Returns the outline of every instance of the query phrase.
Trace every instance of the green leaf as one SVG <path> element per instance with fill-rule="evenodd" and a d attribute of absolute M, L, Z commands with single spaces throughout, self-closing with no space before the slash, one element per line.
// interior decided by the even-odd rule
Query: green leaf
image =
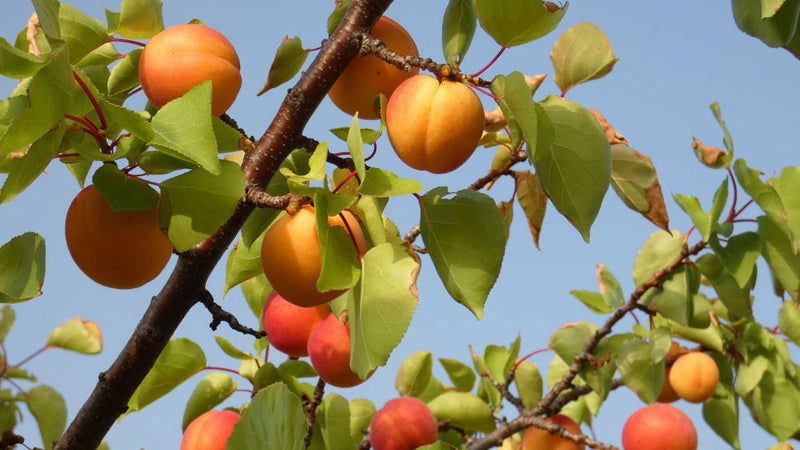
<path fill-rule="evenodd" d="M 350 432 L 352 439 L 361 440 L 364 436 L 368 429 L 376 409 L 371 400 L 362 398 L 356 398 L 349 401 L 350 421 Z"/>
<path fill-rule="evenodd" d="M 696 263 L 702 274 L 709 280 L 716 291 L 721 301 L 730 312 L 740 317 L 752 317 L 750 290 L 755 282 L 755 277 L 751 278 L 745 287 L 740 287 L 734 277 L 725 267 L 718 256 L 714 254 L 705 254 L 697 259 Z"/>
<path fill-rule="evenodd" d="M 254 316 L 260 321 L 267 295 L 272 291 L 272 288 L 263 273 L 244 282 L 240 285 L 243 295 Z"/>
<path fill-rule="evenodd" d="M 561 91 L 562 98 L 573 86 L 602 77 L 609 73 L 619 59 L 614 55 L 612 47 L 607 37 L 600 28 L 590 22 L 582 22 L 565 31 L 554 44 L 550 57 L 553 64 L 555 74 L 554 79 Z"/>
<path fill-rule="evenodd" d="M 113 211 L 144 211 L 156 208 L 159 203 L 159 193 L 146 183 L 136 178 L 129 177 L 112 164 L 104 164 L 94 174 L 92 178 L 93 183 L 103 196 Z"/>
<path fill-rule="evenodd" d="M 571 363 L 577 355 L 581 353 L 584 347 L 591 337 L 594 335 L 598 328 L 594 323 L 585 322 L 566 324 L 554 332 L 549 339 L 549 346 L 563 361 Z"/>
<path fill-rule="evenodd" d="M 355 242 L 343 227 L 329 225 L 328 218 L 330 213 L 336 214 L 343 209 L 339 208 L 335 204 L 329 207 L 333 196 L 328 195 L 324 192 L 320 192 L 314 199 L 318 238 L 322 251 L 321 273 L 317 281 L 317 289 L 321 292 L 339 289 L 348 289 L 356 285 L 362 275 L 359 266 L 359 260 Z"/>
<path fill-rule="evenodd" d="M 420 192 L 423 188 L 423 185 L 414 179 L 408 178 L 401 178 L 392 172 L 387 170 L 375 168 L 370 168 L 362 179 L 362 182 L 358 189 L 359 194 L 377 197 L 387 197 L 403 195 Z"/>
<path fill-rule="evenodd" d="M 244 360 L 253 359 L 253 355 L 252 355 L 241 350 L 236 347 L 227 339 L 221 336 L 217 335 L 215 338 L 216 343 L 225 354 L 235 359 Z"/>
<path fill-rule="evenodd" d="M 0 75 L 11 78 L 20 79 L 26 78 L 32 76 L 42 67 L 44 63 L 41 58 L 28 52 L 23 51 L 16 48 L 3 38 L 0 38 Z"/>
<path fill-rule="evenodd" d="M 783 207 L 783 216 L 793 237 L 792 246 L 794 254 L 800 253 L 800 195 L 798 195 L 798 186 L 800 186 L 800 167 L 784 167 L 780 174 L 777 178 L 770 179 L 771 184 L 777 193 Z"/>
<path fill-rule="evenodd" d="M 657 231 L 650 235 L 637 254 L 633 270 L 633 280 L 636 286 L 643 284 L 652 277 L 654 273 L 660 271 L 680 256 L 683 246 L 684 236 L 680 231 L 672 230 L 671 232 L 663 231 Z"/>
<path fill-rule="evenodd" d="M 649 289 L 643 297 L 642 302 L 651 310 L 669 319 L 682 324 L 687 324 L 693 316 L 694 297 L 698 294 L 700 282 L 699 272 L 695 266 L 682 266 L 675 270 L 663 279 L 659 286 Z"/>
<path fill-rule="evenodd" d="M 70 61 L 75 63 L 81 60 L 93 50 L 110 41 L 110 38 L 105 27 L 101 22 L 87 15 L 72 5 L 65 3 L 61 3 L 59 11 L 59 22 L 61 30 L 61 36 L 65 41 L 69 51 Z"/>
<path fill-rule="evenodd" d="M 218 117 L 212 117 L 212 124 L 217 146 L 217 152 L 222 153 L 240 151 L 242 139 L 246 137 L 241 132 L 233 128 Z"/>
<path fill-rule="evenodd" d="M 530 232 L 537 249 L 540 249 L 539 242 L 541 230 L 546 211 L 547 201 L 547 197 L 542 190 L 537 175 L 529 171 L 511 171 L 515 181 L 517 198 L 526 218 Z"/>
<path fill-rule="evenodd" d="M 328 151 L 328 142 L 321 142 L 316 148 L 308 160 L 308 164 L 299 164 L 294 167 L 289 166 L 280 168 L 279 172 L 287 178 L 290 178 L 294 181 L 301 182 L 324 179 L 326 175 L 325 167 Z M 304 174 L 298 173 L 306 168 L 309 170 Z"/>
<path fill-rule="evenodd" d="M 107 88 L 110 95 L 114 95 L 127 92 L 139 85 L 138 66 L 140 57 L 143 49 L 136 49 L 130 52 L 113 66 L 107 84 Z"/>
<path fill-rule="evenodd" d="M 693 223 L 702 236 L 704 241 L 708 241 L 717 226 L 728 195 L 728 180 L 724 179 L 715 193 L 711 209 L 708 213 L 703 210 L 698 199 L 693 196 L 688 196 L 677 194 L 673 194 L 675 201 L 690 217 Z"/>
<path fill-rule="evenodd" d="M 201 347 L 189 339 L 183 338 L 177 338 L 169 341 L 155 362 L 152 368 L 133 394 L 128 403 L 128 413 L 138 411 L 166 394 L 203 369 L 206 365 L 206 357 Z"/>
<path fill-rule="evenodd" d="M 365 170 L 365 159 L 363 151 L 363 147 L 364 143 L 361 136 L 361 133 L 358 121 L 358 113 L 357 111 L 352 120 L 347 137 L 347 145 L 355 167 L 355 169 L 360 179 L 364 179 L 366 175 Z"/>
<path fill-rule="evenodd" d="M 738 399 L 732 387 L 733 377 L 730 358 L 716 353 L 709 354 L 715 360 L 720 371 L 720 381 L 714 394 L 703 404 L 703 417 L 709 425 L 715 432 L 735 449 L 740 449 L 739 434 L 739 414 Z"/>
<path fill-rule="evenodd" d="M 610 182 L 612 164 L 608 141 L 603 130 L 591 113 L 579 104 L 554 96 L 548 96 L 541 103 L 555 130 L 555 139 L 553 144 L 544 151 L 536 151 L 533 161 L 541 186 L 559 212 L 565 216 L 580 232 L 585 241 L 589 242 L 589 230 L 599 211 L 602 201 Z"/>
<path fill-rule="evenodd" d="M 13 308 L 8 305 L 4 305 L 0 310 L 0 344 L 4 343 L 7 336 L 15 321 L 15 313 Z"/>
<path fill-rule="evenodd" d="M 300 71 L 308 56 L 308 52 L 304 49 L 300 37 L 289 38 L 285 36 L 277 50 L 276 54 L 270 67 L 267 80 L 265 84 L 256 95 L 261 95 L 270 89 L 274 88 L 290 80 Z"/>
<path fill-rule="evenodd" d="M 496 345 L 488 345 L 485 349 L 483 359 L 487 368 L 496 380 L 505 380 L 510 369 L 517 360 L 519 356 L 520 337 L 518 336 L 515 340 L 508 348 Z"/>
<path fill-rule="evenodd" d="M 465 55 L 471 44 L 477 25 L 477 19 L 475 11 L 473 7 L 473 2 L 469 0 L 449 0 L 444 15 L 442 27 L 442 45 L 446 63 L 452 65 L 459 65 L 463 60 Z"/>
<path fill-rule="evenodd" d="M 527 83 L 522 73 L 516 71 L 507 76 L 499 75 L 492 80 L 492 93 L 499 98 L 498 103 L 504 115 L 512 136 L 511 143 L 511 148 L 518 149 L 522 138 L 527 142 L 529 160 L 534 162 L 537 152 L 546 153 L 550 150 L 555 138 L 555 131 L 549 117 L 544 111 L 542 106 L 533 101 L 531 88 Z"/>
<path fill-rule="evenodd" d="M 481 26 L 500 46 L 509 47 L 526 43 L 542 37 L 554 30 L 563 17 L 569 5 L 569 1 L 565 3 L 563 7 L 553 12 L 549 12 L 541 0 L 475 0 L 474 5 Z"/>
<path fill-rule="evenodd" d="M 285 376 L 291 376 L 297 378 L 316 378 L 318 375 L 312 365 L 305 361 L 301 360 L 296 360 L 288 359 L 279 365 L 278 369 L 281 374 Z"/>
<path fill-rule="evenodd" d="M 13 238 L 0 247 L 0 302 L 7 303 L 14 303 L 31 299 L 40 295 L 45 273 L 45 242 L 43 237 L 33 232 L 28 232 Z"/>
<path fill-rule="evenodd" d="M 348 0 L 344 0 L 336 3 L 336 7 L 329 16 L 327 20 L 327 27 L 328 35 L 332 34 L 338 26 L 347 11 L 349 7 L 350 1 Z"/>
<path fill-rule="evenodd" d="M 760 425 L 781 441 L 788 439 L 796 433 L 800 424 L 800 394 L 797 387 L 784 377 L 778 377 L 767 371 L 759 385 L 754 389 L 752 399 L 754 416 Z"/>
<path fill-rule="evenodd" d="M 143 39 L 152 37 L 164 29 L 164 25 L 162 13 L 162 4 L 161 0 L 123 0 L 122 3 L 116 28 L 116 33 L 122 36 L 135 39 Z"/>
<path fill-rule="evenodd" d="M 356 286 L 348 293 L 347 307 L 349 314 L 351 334 L 351 360 L 350 365 L 353 371 L 363 379 L 375 368 L 386 363 L 392 350 L 398 345 L 410 324 L 412 316 L 417 304 L 416 277 L 420 265 L 406 253 L 405 248 L 386 243 L 370 249 L 362 258 L 362 276 Z"/>
<path fill-rule="evenodd" d="M 726 246 L 722 246 L 717 238 L 715 237 L 709 241 L 712 248 L 719 258 L 723 265 L 734 278 L 740 288 L 745 288 L 748 284 L 755 270 L 755 263 L 762 249 L 762 243 L 758 233 L 752 232 L 746 232 L 741 234 L 733 236 L 729 238 Z"/>
<path fill-rule="evenodd" d="M 122 129 L 130 131 L 134 137 L 146 142 L 153 140 L 155 136 L 155 131 L 143 115 L 148 115 L 145 113 L 138 113 L 134 111 L 105 101 L 100 101 L 103 109 L 116 126 Z M 121 147 L 118 146 L 114 156 L 118 159 L 122 157 L 121 153 Z"/>
<path fill-rule="evenodd" d="M 473 389 L 476 379 L 476 374 L 469 366 L 457 360 L 448 358 L 439 358 L 439 360 L 449 377 L 454 386 L 460 391 L 469 392 Z"/>
<path fill-rule="evenodd" d="M 645 403 L 652 404 L 660 393 L 664 380 L 665 371 L 663 359 L 656 364 L 652 359 L 652 344 L 641 340 L 629 340 L 624 343 L 620 349 L 618 360 L 619 368 L 624 383 Z"/>
<path fill-rule="evenodd" d="M 238 386 L 227 373 L 217 372 L 211 372 L 198 383 L 188 400 L 185 408 L 182 423 L 182 430 L 184 430 L 193 420 L 221 403 L 231 395 Z"/>
<path fill-rule="evenodd" d="M 177 170 L 192 168 L 198 168 L 196 164 L 180 159 L 168 155 L 159 151 L 146 151 L 141 154 L 138 159 L 139 167 L 147 173 L 157 175 L 167 174 Z"/>
<path fill-rule="evenodd" d="M 350 420 L 350 410 L 348 400 L 334 392 L 325 397 L 317 410 L 317 417 L 319 421 L 323 439 L 328 449 L 356 450 L 360 438 L 353 438 L 351 435 Z"/>
<path fill-rule="evenodd" d="M 52 448 L 53 442 L 59 439 L 65 430 L 67 418 L 67 412 L 66 403 L 62 395 L 50 386 L 44 385 L 39 385 L 29 390 L 24 397 L 28 408 L 37 422 L 45 449 L 48 450 Z"/>
<path fill-rule="evenodd" d="M 430 190 L 421 200 L 421 234 L 435 267 L 447 290 L 454 299 L 465 306 L 478 318 L 482 317 L 484 303 L 499 274 L 505 250 L 505 232 L 503 219 L 492 198 L 484 194 L 469 190 L 461 190 L 452 198 L 444 198 L 449 194 L 444 186 Z"/>
<path fill-rule="evenodd" d="M 46 35 L 51 38 L 57 39 L 61 39 L 61 35 L 60 24 L 58 20 L 61 2 L 57 0 L 32 0 L 33 5 L 41 26 Z"/>
<path fill-rule="evenodd" d="M 76 64 L 77 67 L 83 68 L 87 68 L 91 66 L 108 66 L 119 59 L 123 57 L 116 49 L 112 43 L 108 42 L 94 49 Z"/>
<path fill-rule="evenodd" d="M 580 290 L 573 290 L 571 293 L 593 311 L 602 314 L 607 314 L 623 304 L 625 300 L 620 284 L 616 277 L 602 264 L 598 264 L 597 275 L 600 293 Z"/>
<path fill-rule="evenodd" d="M 168 236 L 178 252 L 183 252 L 215 233 L 220 226 L 225 223 L 234 211 L 240 198 L 244 196 L 245 179 L 239 165 L 229 161 L 222 161 L 220 175 L 214 175 L 201 169 L 196 169 L 165 181 L 161 183 L 162 201 L 159 210 L 159 219 L 162 228 L 168 229 Z"/>
<path fill-rule="evenodd" d="M 166 104 L 156 113 L 151 122 L 155 136 L 150 144 L 166 154 L 193 162 L 215 175 L 219 175 L 221 170 L 215 137 L 213 131 L 211 109 L 211 81 L 206 81 L 192 89 L 183 96 Z"/>
<path fill-rule="evenodd" d="M 798 307 L 798 303 L 794 301 L 785 301 L 781 306 L 779 313 L 779 327 L 782 332 L 797 345 L 800 346 L 800 307 Z M 3 318 L 5 321 L 5 312 Z"/>
<path fill-rule="evenodd" d="M 495 429 L 495 424 L 491 408 L 482 400 L 473 394 L 465 392 L 446 391 L 428 403 L 429 407 L 438 421 L 448 420 L 451 425 L 469 431 L 476 431 L 488 433 Z"/>
<path fill-rule="evenodd" d="M 243 282 L 263 273 L 263 268 L 261 262 L 261 248 L 263 240 L 263 233 L 250 247 L 246 246 L 241 238 L 234 246 L 229 255 L 226 266 L 226 273 L 225 284 L 223 296 L 233 287 Z"/>
<path fill-rule="evenodd" d="M 798 20 L 800 13 L 800 1 L 794 0 L 787 0 L 774 15 L 767 18 L 763 17 L 761 2 L 746 0 L 732 0 L 732 8 L 735 21 L 740 30 L 759 39 L 770 47 L 779 47 L 787 44 L 796 33 Z"/>
<path fill-rule="evenodd" d="M 73 79 L 66 52 L 62 47 L 52 52 L 49 62 L 34 75 L 27 87 L 27 95 L 30 102 L 29 107 L 16 111 L 15 117 L 8 122 L 8 126 L 0 135 L 0 155 L 4 155 L 10 152 L 25 147 L 30 143 L 38 140 L 47 133 L 56 134 L 59 130 L 51 130 L 56 123 L 61 120 L 67 109 L 73 89 Z M 59 135 L 56 145 L 61 140 Z"/>
<path fill-rule="evenodd" d="M 649 156 L 643 154 L 623 144 L 611 144 L 612 166 L 611 185 L 618 196 L 628 207 L 640 213 L 657 226 L 668 231 L 669 218 L 666 208 L 657 174 Z"/>
<path fill-rule="evenodd" d="M 761 4 L 762 19 L 768 18 L 774 16 L 775 14 L 785 2 L 787 0 L 760 0 Z"/>
<path fill-rule="evenodd" d="M 538 365 L 527 360 L 520 362 L 514 374 L 514 381 L 521 400 L 525 408 L 531 408 L 542 399 L 543 391 L 543 380 L 538 368 Z"/>
<path fill-rule="evenodd" d="M 73 319 L 68 320 L 54 329 L 50 334 L 46 343 L 47 347 L 59 348 L 85 354 L 97 354 L 101 352 L 102 348 L 102 336 L 96 323 L 82 320 L 79 315 Z"/>
<path fill-rule="evenodd" d="M 303 440 L 306 430 L 306 421 L 304 412 L 299 398 L 288 390 L 284 383 L 275 383 L 259 391 L 252 400 L 248 408 L 237 423 L 226 444 L 226 450 L 278 449 L 293 450 L 300 450 L 304 449 Z"/>
<path fill-rule="evenodd" d="M 433 357 L 431 353 L 427 351 L 418 351 L 408 356 L 401 364 L 395 379 L 395 388 L 401 396 L 405 396 L 418 397 L 425 389 L 432 376 Z"/>

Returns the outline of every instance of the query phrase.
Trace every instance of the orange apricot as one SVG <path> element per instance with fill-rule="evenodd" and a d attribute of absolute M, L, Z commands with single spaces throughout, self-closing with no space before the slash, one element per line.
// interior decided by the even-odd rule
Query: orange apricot
<path fill-rule="evenodd" d="M 354 115 L 357 111 L 361 119 L 380 119 L 379 109 L 376 105 L 376 98 L 380 93 L 389 98 L 400 83 L 419 72 L 419 68 L 414 68 L 410 73 L 381 60 L 372 54 L 363 56 L 356 56 L 348 65 L 331 88 L 328 95 L 336 106 L 349 115 Z M 372 35 L 382 40 L 388 48 L 402 54 L 418 56 L 418 52 L 415 42 L 407 31 L 395 21 L 385 16 L 380 18 L 371 31 Z"/>
<path fill-rule="evenodd" d="M 93 186 L 87 186 L 75 197 L 67 212 L 65 229 L 67 246 L 73 259 L 81 270 L 90 278 L 100 284 L 110 287 L 122 289 L 136 288 L 154 279 L 165 267 L 172 253 L 173 246 L 159 227 L 158 208 L 144 211 L 113 211 L 101 193 Z"/>
<path fill-rule="evenodd" d="M 210 410 L 195 418 L 188 426 L 184 432 L 181 442 L 180 450 L 225 450 L 227 441 L 233 431 L 233 428 L 240 418 L 240 415 L 230 410 Z"/>
<path fill-rule="evenodd" d="M 146 96 L 157 108 L 186 94 L 189 90 L 207 80 L 212 80 L 212 115 L 217 116 L 222 114 L 233 104 L 241 86 L 240 63 L 237 53 L 228 39 L 217 31 L 207 26 L 198 24 L 185 24 L 170 27 L 160 32 L 147 43 L 140 57 L 138 70 L 140 83 Z"/>
<path fill-rule="evenodd" d="M 434 415 L 425 402 L 413 397 L 399 397 L 386 402 L 383 407 L 374 414 L 370 427 L 370 441 L 374 450 L 412 450 L 422 446 L 435 443 L 438 436 L 438 423 Z"/>
<path fill-rule="evenodd" d="M 523 438 L 522 445 L 522 450 L 583 450 L 585 446 L 560 436 L 552 434 L 549 431 L 533 426 L 527 429 Z M 548 418 L 547 421 L 557 423 L 569 431 L 576 434 L 583 434 L 578 424 L 568 417 L 560 414 L 557 414 Z"/>
<path fill-rule="evenodd" d="M 262 312 L 262 319 L 263 327 L 267 334 L 270 345 L 291 357 L 297 357 L 308 356 L 308 343 L 309 337 L 316 324 L 331 313 L 330 307 L 326 304 L 308 308 L 295 305 L 287 301 L 273 290 L 268 296 Z"/>
<path fill-rule="evenodd" d="M 693 403 L 702 403 L 712 396 L 715 391 L 719 381 L 719 370 L 713 358 L 703 352 L 690 352 L 679 357 L 672 366 L 669 375 L 670 382 L 676 394 L 681 398 Z"/>
<path fill-rule="evenodd" d="M 330 301 L 342 294 L 345 290 L 336 290 L 321 292 L 317 290 L 317 281 L 321 273 L 322 257 L 317 230 L 314 208 L 309 205 L 305 205 L 293 215 L 286 215 L 274 223 L 265 234 L 261 251 L 261 260 L 265 275 L 273 288 L 286 300 L 298 306 L 307 307 L 317 306 Z M 358 254 L 363 255 L 366 251 L 366 243 L 360 226 L 350 211 L 343 211 L 342 215 L 328 218 L 328 224 L 351 230 L 355 242 Z M 347 228 L 341 217 L 343 216 L 347 219 Z"/>
<path fill-rule="evenodd" d="M 696 429 L 690 418 L 683 412 L 671 405 L 659 403 L 640 408 L 630 416 L 623 427 L 622 440 L 624 450 L 649 450 L 655 448 L 666 450 L 696 450 L 698 439 Z"/>
<path fill-rule="evenodd" d="M 473 91 L 465 84 L 446 80 L 440 81 L 428 75 L 417 75 L 403 82 L 388 101 L 386 117 L 388 135 L 392 145 L 399 158 L 408 165 L 416 169 L 437 173 L 445 173 L 454 170 L 463 164 L 472 154 L 478 146 L 484 127 L 484 110 L 480 101 Z"/>
<path fill-rule="evenodd" d="M 308 354 L 314 368 L 320 377 L 327 383 L 337 387 L 352 387 L 360 384 L 370 377 L 372 373 L 368 374 L 366 379 L 361 379 L 350 367 L 351 343 L 349 323 L 344 324 L 332 313 L 316 325 L 309 338 L 308 345 Z"/>
<path fill-rule="evenodd" d="M 670 377 L 671 367 L 679 356 L 688 352 L 686 348 L 673 341 L 668 352 L 664 357 L 665 365 L 665 376 L 661 391 L 655 401 L 662 403 L 670 403 L 676 401 L 680 398 L 673 388 L 669 379 Z"/>

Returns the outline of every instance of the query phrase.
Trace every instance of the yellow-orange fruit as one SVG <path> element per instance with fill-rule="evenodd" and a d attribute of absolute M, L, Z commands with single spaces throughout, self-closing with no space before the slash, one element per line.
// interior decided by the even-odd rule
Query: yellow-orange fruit
<path fill-rule="evenodd" d="M 216 117 L 222 114 L 233 104 L 241 86 L 240 64 L 238 56 L 230 41 L 217 31 L 207 26 L 198 24 L 185 24 L 170 27 L 160 32 L 147 43 L 140 57 L 138 70 L 140 83 L 146 96 L 158 108 L 169 102 L 186 94 L 189 90 L 207 80 L 212 80 L 212 112 Z"/>
<path fill-rule="evenodd" d="M 349 324 L 342 324 L 332 312 L 316 325 L 308 340 L 308 354 L 314 368 L 320 377 L 327 383 L 337 387 L 352 387 L 362 383 L 371 376 L 374 371 L 369 373 L 363 381 L 350 367 L 351 346 L 350 329 Z"/>
<path fill-rule="evenodd" d="M 194 419 L 185 430 L 181 443 L 180 450 L 225 450 L 227 441 L 231 434 L 235 425 L 240 418 L 240 414 L 227 410 L 210 410 Z"/>
<path fill-rule="evenodd" d="M 719 370 L 713 358 L 703 352 L 691 352 L 679 357 L 672 366 L 669 375 L 670 384 L 679 397 L 693 403 L 700 403 L 705 401 L 713 395 L 719 382 Z"/>
<path fill-rule="evenodd" d="M 326 304 L 309 308 L 301 307 L 287 301 L 273 290 L 268 296 L 262 311 L 262 322 L 271 346 L 291 357 L 297 357 L 308 356 L 308 343 L 309 337 L 317 323 L 329 315 L 332 309 Z"/>
<path fill-rule="evenodd" d="M 522 450 L 583 450 L 586 446 L 578 444 L 571 440 L 552 434 L 545 430 L 532 426 L 527 429 L 524 436 L 522 444 Z M 548 418 L 547 421 L 557 423 L 569 431 L 576 434 L 582 434 L 580 427 L 571 418 L 558 414 Z"/>
<path fill-rule="evenodd" d="M 342 290 L 319 292 L 316 286 L 321 272 L 322 258 L 315 217 L 314 207 L 305 204 L 295 215 L 286 215 L 274 223 L 265 234 L 261 251 L 261 260 L 265 275 L 273 288 L 286 300 L 298 306 L 307 307 L 317 306 L 330 301 L 342 294 Z M 332 226 L 337 226 L 351 230 L 358 254 L 363 255 L 366 251 L 366 244 L 361 228 L 354 216 L 347 210 L 341 214 L 346 218 L 348 227 L 346 228 L 340 216 L 328 217 L 328 223 Z"/>
<path fill-rule="evenodd" d="M 480 141 L 484 125 L 484 109 L 479 99 L 469 87 L 462 83 L 445 80 L 440 83 L 436 78 L 426 75 L 417 75 L 403 82 L 395 91 L 387 104 L 387 131 L 393 148 L 402 161 L 415 169 L 438 173 L 447 173 L 461 166 L 472 154 Z"/>
<path fill-rule="evenodd" d="M 77 195 L 68 209 L 65 228 L 67 245 L 73 259 L 81 270 L 91 279 L 105 286 L 123 289 L 128 289 L 138 287 L 152 280 L 163 270 L 171 255 L 173 247 L 159 227 L 157 208 L 145 211 L 113 211 L 101 193 L 93 186 L 88 186 Z"/>
<path fill-rule="evenodd" d="M 334 104 L 347 114 L 352 115 L 358 112 L 361 119 L 376 119 L 380 118 L 379 109 L 376 105 L 376 97 L 381 94 L 389 98 L 400 83 L 418 73 L 419 69 L 415 68 L 409 73 L 370 54 L 363 56 L 356 56 L 348 65 L 329 91 L 329 95 Z M 415 42 L 407 31 L 395 21 L 385 16 L 380 18 L 371 31 L 372 35 L 382 40 L 388 48 L 402 54 L 418 56 L 418 52 Z"/>

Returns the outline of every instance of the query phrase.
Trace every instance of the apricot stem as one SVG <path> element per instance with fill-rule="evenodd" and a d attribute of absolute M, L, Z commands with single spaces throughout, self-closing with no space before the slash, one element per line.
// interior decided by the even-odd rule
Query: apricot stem
<path fill-rule="evenodd" d="M 85 130 L 95 138 L 103 138 L 99 134 L 99 129 L 92 121 L 85 117 L 79 117 L 65 113 L 64 118 L 68 119 L 85 126 L 89 130 Z"/>
<path fill-rule="evenodd" d="M 16 364 L 11 366 L 11 367 L 15 368 L 19 368 L 20 367 L 31 360 L 37 356 L 50 348 L 50 347 L 46 345 L 41 348 L 37 350 L 30 355 L 23 359 L 23 360 Z"/>
<path fill-rule="evenodd" d="M 93 105 L 97 113 L 101 123 L 101 129 L 106 131 L 107 127 L 107 123 L 104 115 L 97 101 L 92 94 L 88 87 L 85 83 L 75 71 L 73 71 L 73 76 L 87 96 Z"/>
<path fill-rule="evenodd" d="M 116 147 L 120 140 L 126 137 L 130 137 L 131 135 L 130 131 L 129 133 L 128 133 L 121 135 L 116 139 L 109 145 L 109 150 L 113 150 Z"/>
<path fill-rule="evenodd" d="M 219 371 L 226 372 L 239 375 L 239 371 L 232 369 L 223 367 L 213 366 L 205 366 L 202 370 L 214 370 Z"/>
<path fill-rule="evenodd" d="M 144 43 L 138 41 L 122 38 L 113 37 L 109 40 L 112 42 L 126 43 L 136 45 L 142 47 L 146 46 L 145 45 Z"/>
<path fill-rule="evenodd" d="M 486 90 L 477 85 L 472 83 L 468 83 L 472 88 L 481 93 L 488 96 L 497 102 L 501 101 L 500 100 L 500 99 L 489 91 Z"/>
<path fill-rule="evenodd" d="M 142 91 L 142 90 L 141 86 L 138 87 L 132 90 L 127 94 L 125 95 L 126 99 Z"/>
<path fill-rule="evenodd" d="M 341 211 L 338 215 L 342 221 L 344 226 L 347 230 L 348 234 L 350 237 L 356 251 L 359 257 L 359 260 L 363 258 L 359 251 L 358 245 L 352 229 L 349 224 L 342 212 Z M 346 310 L 342 312 L 346 313 Z M 345 318 L 346 320 L 346 314 Z M 342 322 L 345 323 L 347 322 Z"/>
<path fill-rule="evenodd" d="M 522 362 L 538 354 L 548 351 L 552 351 L 553 350 L 549 348 L 550 347 L 546 348 L 539 349 L 528 354 L 519 359 L 514 363 L 510 369 L 510 373 L 516 372 L 515 371 Z"/>
<path fill-rule="evenodd" d="M 469 76 L 472 77 L 477 77 L 481 75 L 482 74 L 495 63 L 507 48 L 507 47 L 503 46 L 495 56 L 481 69 L 477 72 Z"/>
<path fill-rule="evenodd" d="M 728 220 L 732 220 L 736 213 L 736 210 L 738 198 L 738 189 L 736 181 L 733 172 L 728 165 L 727 171 L 733 190 L 733 199 L 728 218 Z"/>
<path fill-rule="evenodd" d="M 376 155 L 378 147 L 377 146 L 377 142 L 374 142 L 373 145 L 373 150 L 371 154 L 365 158 L 365 162 L 370 160 Z"/>

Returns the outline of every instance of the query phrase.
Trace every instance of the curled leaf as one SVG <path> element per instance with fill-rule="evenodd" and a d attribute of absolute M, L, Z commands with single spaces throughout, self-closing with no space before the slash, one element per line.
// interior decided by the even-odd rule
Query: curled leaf
<path fill-rule="evenodd" d="M 705 165 L 711 167 L 719 167 L 725 163 L 725 157 L 728 153 L 716 147 L 710 146 L 703 143 L 700 139 L 693 137 L 692 146 L 698 159 Z"/>

